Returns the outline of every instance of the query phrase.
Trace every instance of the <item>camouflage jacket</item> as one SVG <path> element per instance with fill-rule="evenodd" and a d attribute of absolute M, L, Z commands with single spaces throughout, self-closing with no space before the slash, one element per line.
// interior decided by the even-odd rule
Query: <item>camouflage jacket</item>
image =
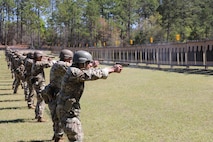
<path fill-rule="evenodd" d="M 25 75 L 26 77 L 30 77 L 31 75 L 31 70 L 33 63 L 33 59 L 27 58 L 26 58 L 24 63 L 25 69 Z"/>
<path fill-rule="evenodd" d="M 20 65 L 16 68 L 15 72 L 22 81 L 26 80 L 25 79 L 24 73 L 25 69 L 25 66 L 22 64 Z"/>
<path fill-rule="evenodd" d="M 50 74 L 50 84 L 51 86 L 57 88 L 55 89 L 60 89 L 62 80 L 64 75 L 65 74 L 68 67 L 71 66 L 71 63 L 66 62 L 62 61 L 58 61 L 51 67 Z"/>
<path fill-rule="evenodd" d="M 84 82 L 87 81 L 101 79 L 106 79 L 108 76 L 108 71 L 104 69 L 94 68 L 92 68 L 88 70 L 81 70 L 78 68 L 73 67 L 69 67 L 66 72 L 63 79 L 59 96 L 58 100 L 58 104 L 63 106 L 64 105 L 66 104 L 68 100 L 73 100 L 78 103 L 82 95 L 84 88 Z"/>
<path fill-rule="evenodd" d="M 11 68 L 14 72 L 18 67 L 19 65 L 19 61 L 20 59 L 18 57 L 14 56 L 12 56 L 11 61 Z"/>
<path fill-rule="evenodd" d="M 34 61 L 31 69 L 31 75 L 34 80 L 40 82 L 45 82 L 45 79 L 44 68 L 47 68 L 52 66 L 52 62 L 48 61 L 36 61 L 35 63 Z"/>

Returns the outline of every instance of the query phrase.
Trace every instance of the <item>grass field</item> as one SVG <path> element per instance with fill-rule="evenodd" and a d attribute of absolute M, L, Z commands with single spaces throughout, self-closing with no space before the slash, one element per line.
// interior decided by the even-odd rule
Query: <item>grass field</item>
<path fill-rule="evenodd" d="M 105 80 L 101 80 L 86 82 L 84 93 L 81 100 L 81 119 L 85 136 L 84 141 L 87 142 L 213 142 L 213 76 L 206 74 L 196 74 L 169 72 L 164 71 L 125 67 L 121 74 L 112 74 Z M 23 91 L 20 87 L 17 94 L 12 94 L 12 81 L 10 72 L 7 67 L 2 50 L 0 53 L 0 115 L 0 142 L 33 142 L 50 141 L 52 136 L 52 124 L 47 107 L 45 111 L 45 116 L 49 121 L 45 123 L 39 123 L 34 120 L 34 110 L 28 109 L 24 98 Z M 46 78 L 48 84 L 49 76 L 49 69 L 46 69 Z"/>

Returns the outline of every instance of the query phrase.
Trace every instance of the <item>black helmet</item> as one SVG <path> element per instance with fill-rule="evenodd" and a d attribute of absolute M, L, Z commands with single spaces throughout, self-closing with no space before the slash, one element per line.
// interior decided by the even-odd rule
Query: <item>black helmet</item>
<path fill-rule="evenodd" d="M 32 52 L 28 52 L 27 54 L 27 58 L 33 59 L 34 53 Z"/>
<path fill-rule="evenodd" d="M 35 51 L 34 54 L 34 59 L 38 59 L 36 58 L 40 57 L 44 56 L 42 51 Z"/>
<path fill-rule="evenodd" d="M 63 49 L 60 53 L 59 57 L 61 61 L 62 60 L 69 59 L 69 58 L 73 58 L 73 52 L 72 51 L 67 49 Z"/>
<path fill-rule="evenodd" d="M 79 63 L 92 62 L 93 61 L 92 56 L 89 52 L 81 50 L 76 52 L 75 53 L 73 59 L 73 63 Z"/>

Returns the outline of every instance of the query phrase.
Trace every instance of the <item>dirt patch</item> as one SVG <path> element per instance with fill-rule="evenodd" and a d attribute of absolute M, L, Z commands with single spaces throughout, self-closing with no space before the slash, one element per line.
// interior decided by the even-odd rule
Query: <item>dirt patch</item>
<path fill-rule="evenodd" d="M 11 45 L 7 46 L 3 45 L 0 45 L 0 49 L 5 49 L 5 47 L 7 47 L 15 49 L 28 49 L 29 46 L 27 45 Z"/>

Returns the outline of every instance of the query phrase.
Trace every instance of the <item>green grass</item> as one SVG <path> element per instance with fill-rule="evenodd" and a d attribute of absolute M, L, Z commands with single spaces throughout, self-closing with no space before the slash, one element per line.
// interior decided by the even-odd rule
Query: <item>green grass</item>
<path fill-rule="evenodd" d="M 105 80 L 101 80 L 86 82 L 85 86 L 85 90 L 81 100 L 81 119 L 85 136 L 84 141 L 87 142 L 171 142 L 211 142 L 213 139 L 213 88 L 212 90 L 213 79 L 212 75 L 168 72 L 156 70 L 151 70 L 125 67 L 120 75 L 116 73 L 112 74 Z M 20 142 L 33 141 L 41 141 L 50 140 L 52 136 L 52 125 L 48 109 L 46 107 L 45 116 L 49 121 L 45 123 L 38 123 L 33 120 L 34 116 L 34 111 L 28 109 L 24 99 L 23 90 L 19 87 L 18 94 L 14 95 L 11 89 L 12 79 L 3 56 L 3 52 L 0 52 L 1 59 L 0 64 L 1 69 L 0 84 L 0 141 Z M 46 69 L 47 84 L 48 83 L 49 69 Z"/>

